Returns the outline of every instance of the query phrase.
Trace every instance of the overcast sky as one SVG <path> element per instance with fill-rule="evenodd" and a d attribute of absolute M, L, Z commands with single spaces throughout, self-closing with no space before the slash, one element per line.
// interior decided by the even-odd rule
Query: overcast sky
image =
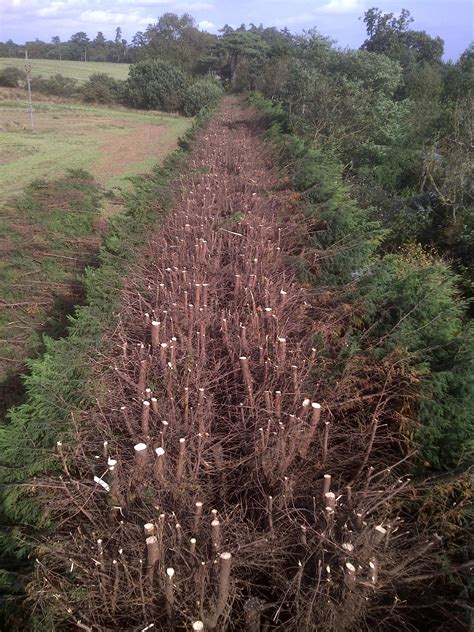
<path fill-rule="evenodd" d="M 358 47 L 363 41 L 365 34 L 363 23 L 358 19 L 366 9 L 375 6 L 387 11 L 398 12 L 403 8 L 409 9 L 415 19 L 414 28 L 427 31 L 431 36 L 440 35 L 445 41 L 446 58 L 456 59 L 474 38 L 474 0 L 354 0 L 134 0 L 0 0 L 0 41 L 11 39 L 19 43 L 37 37 L 48 42 L 55 34 L 67 40 L 71 34 L 78 31 L 84 31 L 93 38 L 100 29 L 108 37 L 113 38 L 116 26 L 121 26 L 125 38 L 130 39 L 136 31 L 142 30 L 164 12 L 191 13 L 203 29 L 214 33 L 226 23 L 235 26 L 245 23 L 263 24 L 267 26 L 287 27 L 295 33 L 316 26 L 321 34 L 335 38 L 340 46 Z"/>

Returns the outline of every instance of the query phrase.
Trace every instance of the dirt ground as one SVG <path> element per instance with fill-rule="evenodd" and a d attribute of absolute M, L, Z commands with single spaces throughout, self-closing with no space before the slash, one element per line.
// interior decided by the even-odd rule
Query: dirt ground
<path fill-rule="evenodd" d="M 103 157 L 91 170 L 99 181 L 115 176 L 126 173 L 130 164 L 140 163 L 152 157 L 158 160 L 176 147 L 176 141 L 173 137 L 166 141 L 167 131 L 166 127 L 154 125 L 138 124 L 128 133 L 108 139 L 101 146 Z M 122 160 L 125 155 L 127 160 Z"/>
<path fill-rule="evenodd" d="M 103 187 L 127 187 L 127 176 L 145 172 L 176 146 L 177 139 L 191 123 L 190 119 L 154 112 L 140 112 L 79 104 L 35 103 L 34 120 L 34 132 L 30 131 L 27 111 L 24 102 L 0 100 L 0 162 L 2 169 L 0 176 L 0 205 L 19 193 L 32 179 L 60 177 L 67 168 L 81 168 L 91 172 Z"/>

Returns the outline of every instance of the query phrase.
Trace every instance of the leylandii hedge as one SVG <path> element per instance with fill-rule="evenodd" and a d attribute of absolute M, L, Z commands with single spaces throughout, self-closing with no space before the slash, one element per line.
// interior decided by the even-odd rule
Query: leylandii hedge
<path fill-rule="evenodd" d="M 316 229 L 310 238 L 318 253 L 318 268 L 312 276 L 318 285 L 329 285 L 347 317 L 343 334 L 345 351 L 336 363 L 337 374 L 327 376 L 337 381 L 352 374 L 357 367 L 383 366 L 394 358 L 404 366 L 399 376 L 405 376 L 392 405 L 400 420 L 398 430 L 418 448 L 418 460 L 405 464 L 419 480 L 413 500 L 404 504 L 408 524 L 413 523 L 420 528 L 429 523 L 443 535 L 443 546 L 439 556 L 446 574 L 430 580 L 430 589 L 413 596 L 424 615 L 439 617 L 433 604 L 433 594 L 442 603 L 450 603 L 449 620 L 468 623 L 472 593 L 472 582 L 467 571 L 463 571 L 472 555 L 469 508 L 472 502 L 472 487 L 468 469 L 474 455 L 474 339 L 472 327 L 467 318 L 467 302 L 461 299 L 459 279 L 445 262 L 424 251 L 421 246 L 411 245 L 395 254 L 383 254 L 384 237 L 391 237 L 386 229 L 373 221 L 370 211 L 358 207 L 342 177 L 342 167 L 317 147 L 312 139 L 302 139 L 293 134 L 283 108 L 255 94 L 251 100 L 261 113 L 268 130 L 267 134 L 305 202 L 307 215 L 315 218 Z M 421 617 L 416 624 L 427 625 Z"/>
<path fill-rule="evenodd" d="M 396 348 L 405 355 L 407 364 L 419 383 L 413 409 L 403 412 L 411 419 L 406 430 L 418 445 L 421 465 L 431 471 L 466 467 L 474 455 L 474 374 L 473 370 L 474 342 L 472 327 L 466 321 L 466 302 L 462 300 L 458 288 L 458 278 L 445 262 L 425 252 L 418 246 L 409 247 L 397 254 L 381 255 L 378 248 L 388 234 L 388 230 L 375 220 L 370 209 L 360 208 L 342 178 L 342 166 L 318 148 L 311 140 L 301 138 L 292 133 L 287 115 L 281 106 L 256 94 L 251 97 L 252 103 L 257 107 L 268 130 L 267 137 L 279 151 L 280 161 L 289 169 L 294 186 L 304 200 L 307 214 L 316 217 L 320 228 L 311 235 L 313 245 L 324 253 L 320 258 L 319 283 L 344 287 L 344 299 L 358 305 L 348 337 L 348 346 L 353 354 L 371 355 L 377 363 Z"/>
<path fill-rule="evenodd" d="M 1 566 L 0 577 L 0 596 L 5 625 L 9 629 L 22 629 L 21 613 L 16 606 L 21 599 L 23 582 L 27 580 L 28 558 L 34 551 L 34 531 L 49 527 L 48 516 L 39 508 L 35 498 L 34 477 L 56 469 L 55 447 L 58 440 L 65 442 L 72 436 L 74 410 L 84 410 L 94 400 L 94 391 L 90 382 L 91 372 L 90 358 L 97 345 L 107 345 L 106 331 L 113 321 L 120 302 L 120 291 L 124 276 L 146 240 L 149 230 L 155 226 L 171 204 L 170 182 L 185 166 L 188 153 L 197 130 L 205 124 L 210 114 L 203 110 L 191 129 L 187 131 L 180 144 L 180 148 L 171 154 L 148 176 L 135 178 L 134 189 L 128 195 L 126 212 L 113 219 L 99 255 L 99 266 L 85 271 L 86 301 L 71 318 L 67 337 L 57 340 L 45 339 L 45 353 L 41 358 L 29 362 L 30 374 L 25 378 L 26 402 L 10 410 L 8 423 L 0 429 L 0 456 L 1 514 L 0 551 Z"/>

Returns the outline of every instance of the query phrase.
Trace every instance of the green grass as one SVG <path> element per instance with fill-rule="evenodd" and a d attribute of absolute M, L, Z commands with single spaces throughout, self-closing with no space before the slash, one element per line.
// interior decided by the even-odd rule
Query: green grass
<path fill-rule="evenodd" d="M 77 104 L 52 104 L 42 102 L 34 105 L 35 133 L 28 130 L 28 116 L 23 102 L 0 100 L 0 207 L 12 197 L 20 193 L 32 179 L 41 178 L 54 179 L 63 174 L 66 168 L 83 168 L 89 170 L 103 187 L 127 186 L 127 177 L 148 170 L 175 147 L 176 141 L 192 123 L 191 119 L 154 112 L 143 112 Z"/>
<path fill-rule="evenodd" d="M 0 400 L 7 399 L 2 390 L 9 391 L 8 385 L 27 357 L 42 349 L 40 331 L 53 332 L 61 328 L 65 313 L 79 298 L 83 268 L 94 256 L 101 227 L 106 219 L 121 210 L 122 194 L 110 200 L 103 190 L 117 188 L 128 192 L 134 187 L 129 177 L 150 171 L 177 146 L 177 140 L 192 124 L 192 119 L 152 112 L 141 112 L 86 105 L 41 103 L 35 106 L 36 131 L 32 133 L 21 124 L 26 116 L 24 103 L 12 101 L 0 101 L 0 348 Z M 84 169 L 91 173 L 94 179 L 83 173 Z"/>
<path fill-rule="evenodd" d="M 118 80 L 124 80 L 128 78 L 129 64 L 124 64 L 104 62 L 91 62 L 67 61 L 40 59 L 29 60 L 30 65 L 31 63 L 33 76 L 41 75 L 44 77 L 49 77 L 58 73 L 66 77 L 76 80 L 81 83 L 85 83 L 92 74 L 97 73 L 106 73 L 114 78 Z M 0 69 L 11 66 L 24 69 L 25 61 L 22 59 L 5 57 L 7 58 L 0 58 Z"/>

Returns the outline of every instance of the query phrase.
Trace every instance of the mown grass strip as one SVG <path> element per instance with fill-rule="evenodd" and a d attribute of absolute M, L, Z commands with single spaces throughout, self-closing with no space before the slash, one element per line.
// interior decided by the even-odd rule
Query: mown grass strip
<path fill-rule="evenodd" d="M 161 157 L 176 147 L 176 141 L 192 123 L 189 118 L 155 112 L 140 112 L 109 107 L 74 104 L 35 103 L 35 134 L 28 129 L 27 116 L 24 103 L 8 100 L 0 103 L 0 207 L 7 204 L 13 195 L 19 195 L 32 179 L 56 180 L 65 167 L 90 171 L 100 185 L 107 187 L 128 188 L 127 176 L 142 173 L 152 168 Z"/>

